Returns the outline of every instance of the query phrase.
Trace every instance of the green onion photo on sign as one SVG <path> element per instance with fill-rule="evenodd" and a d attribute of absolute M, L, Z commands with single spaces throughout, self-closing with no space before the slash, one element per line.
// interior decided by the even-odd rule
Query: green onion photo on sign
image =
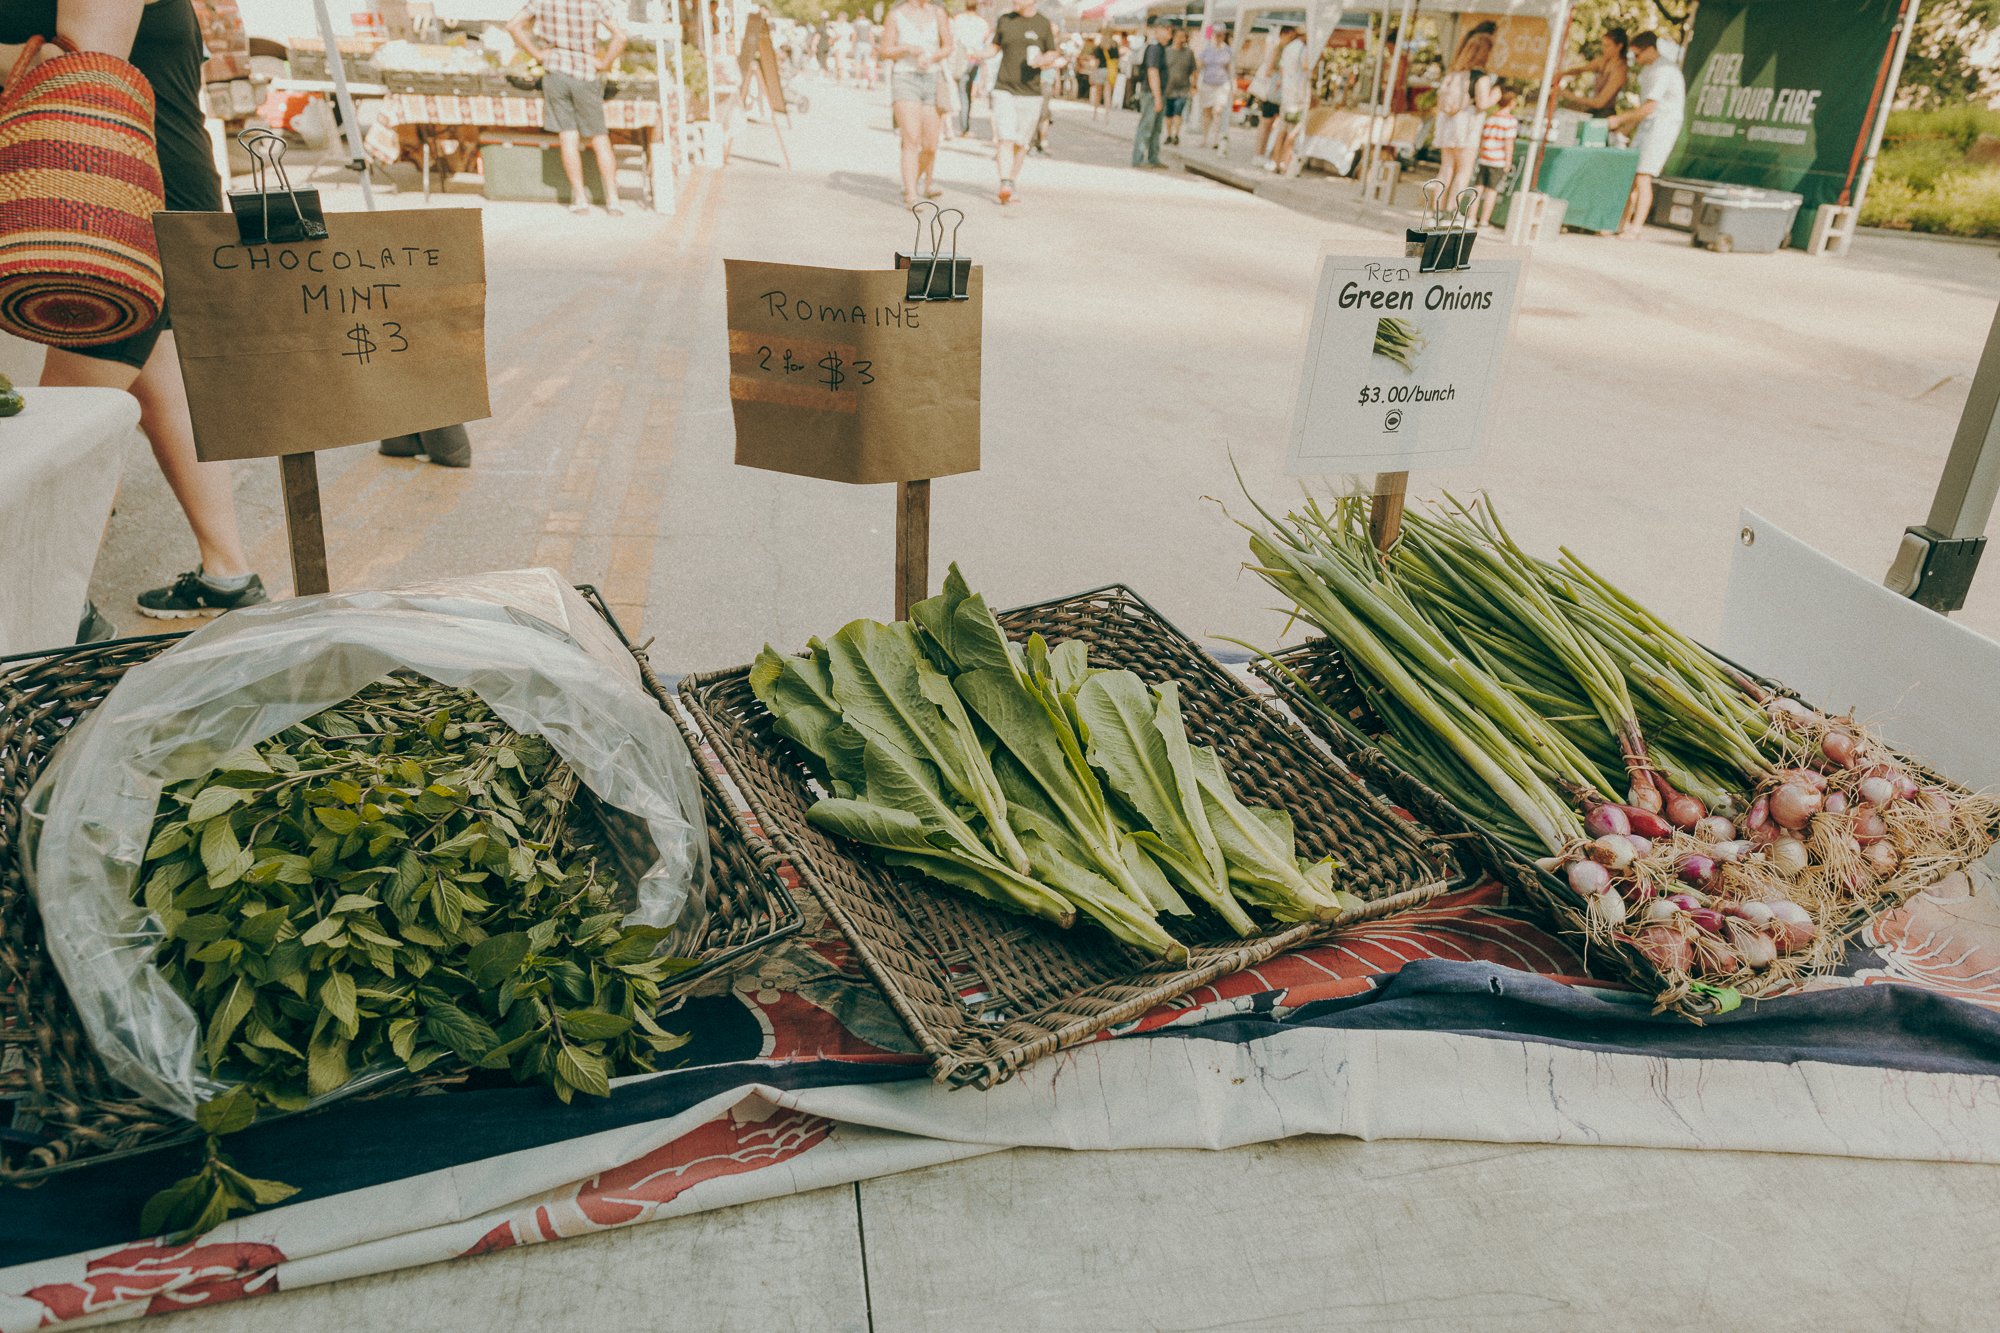
<path fill-rule="evenodd" d="M 1850 202 L 1876 113 L 1886 89 L 1894 43 L 1907 0 L 1703 0 L 1682 68 L 1687 78 L 1687 101 L 1683 131 L 1665 171 L 1668 176 L 1793 191 L 1805 196 L 1791 235 L 1792 245 L 1805 245 L 1820 204 Z"/>

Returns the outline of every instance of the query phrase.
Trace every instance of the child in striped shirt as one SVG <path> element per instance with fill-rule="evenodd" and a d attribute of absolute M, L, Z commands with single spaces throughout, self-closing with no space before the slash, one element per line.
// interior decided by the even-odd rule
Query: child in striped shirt
<path fill-rule="evenodd" d="M 1512 89 L 1502 89 L 1494 107 L 1484 120 L 1480 135 L 1476 175 L 1481 197 L 1479 219 L 1480 227 L 1488 226 L 1500 192 L 1512 167 L 1514 151 L 1519 131 L 1519 123 L 1513 112 L 1518 97 Z"/>

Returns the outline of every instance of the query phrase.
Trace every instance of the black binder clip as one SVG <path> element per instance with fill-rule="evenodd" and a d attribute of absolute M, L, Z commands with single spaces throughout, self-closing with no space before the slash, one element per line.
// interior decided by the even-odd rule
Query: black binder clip
<path fill-rule="evenodd" d="M 910 208 L 917 222 L 916 235 L 911 252 L 898 252 L 895 267 L 907 270 L 906 300 L 912 302 L 943 301 L 961 301 L 969 299 L 970 258 L 959 255 L 956 238 L 966 216 L 957 208 L 943 209 L 928 201 L 919 201 Z M 926 221 L 930 229 L 930 248 L 927 253 L 922 250 Z M 946 236 L 944 220 L 948 214 L 957 219 Z M 950 248 L 948 255 L 943 250 L 948 240 Z M 921 210 L 930 209 L 928 219 Z"/>
<path fill-rule="evenodd" d="M 1431 180 L 1424 188 L 1427 226 L 1406 230 L 1406 253 L 1420 259 L 1420 272 L 1462 271 L 1468 268 L 1477 234 L 1475 220 L 1479 197 L 1478 191 L 1469 187 L 1460 191 L 1449 214 L 1444 207 L 1445 187 L 1441 181 Z"/>
<path fill-rule="evenodd" d="M 231 193 L 228 198 L 242 244 L 282 243 L 325 240 L 328 234 L 317 189 L 293 190 L 283 166 L 286 143 L 280 135 L 265 129 L 244 130 L 237 138 L 252 158 L 252 191 Z M 266 188 L 275 183 L 277 190 Z"/>

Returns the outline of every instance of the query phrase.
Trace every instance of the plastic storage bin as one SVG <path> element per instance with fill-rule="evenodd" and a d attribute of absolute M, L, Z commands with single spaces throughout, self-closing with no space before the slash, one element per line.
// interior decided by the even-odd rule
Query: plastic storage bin
<path fill-rule="evenodd" d="M 1656 181 L 1651 211 L 1648 221 L 1653 226 L 1689 232 L 1695 229 L 1701 205 L 1709 193 L 1724 187 L 1712 182 L 1662 177 Z"/>
<path fill-rule="evenodd" d="M 1699 208 L 1692 242 L 1718 252 L 1769 253 L 1784 244 L 1804 197 L 1790 192 L 1739 187 L 1720 187 L 1709 192 Z"/>

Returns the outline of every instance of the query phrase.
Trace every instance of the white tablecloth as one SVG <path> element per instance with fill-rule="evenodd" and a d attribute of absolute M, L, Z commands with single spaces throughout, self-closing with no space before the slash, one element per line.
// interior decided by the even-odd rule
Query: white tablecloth
<path fill-rule="evenodd" d="M 25 388 L 26 409 L 12 418 L 0 418 L 0 655 L 66 645 L 73 642 L 101 539 L 113 504 L 127 441 L 138 424 L 137 400 L 121 390 L 87 388 Z"/>

